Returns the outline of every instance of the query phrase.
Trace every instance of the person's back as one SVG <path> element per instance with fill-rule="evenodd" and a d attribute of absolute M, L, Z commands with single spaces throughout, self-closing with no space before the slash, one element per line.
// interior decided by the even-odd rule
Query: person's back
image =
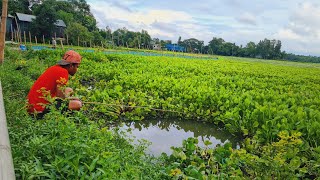
<path fill-rule="evenodd" d="M 28 105 L 29 103 L 28 111 L 29 113 L 38 112 L 43 112 L 45 108 L 45 105 L 49 103 L 47 99 L 56 97 L 57 91 L 57 87 L 66 85 L 66 84 L 68 80 L 68 71 L 60 66 L 58 65 L 54 65 L 47 69 L 36 81 L 30 90 L 29 94 L 28 95 Z"/>
<path fill-rule="evenodd" d="M 72 92 L 73 92 L 72 88 L 65 87 L 68 81 L 69 74 L 72 76 L 76 73 L 81 61 L 81 56 L 76 52 L 72 50 L 68 50 L 64 55 L 62 59 L 55 65 L 50 67 L 39 77 L 31 88 L 28 94 L 27 99 L 28 103 L 27 110 L 30 115 L 35 115 L 38 119 L 44 117 L 42 116 L 50 111 L 47 106 L 52 103 L 55 102 L 57 108 L 60 108 L 62 105 L 62 99 L 67 99 L 70 101 L 65 105 L 66 109 L 73 110 L 79 110 L 82 106 L 81 101 L 77 98 L 71 96 Z"/>

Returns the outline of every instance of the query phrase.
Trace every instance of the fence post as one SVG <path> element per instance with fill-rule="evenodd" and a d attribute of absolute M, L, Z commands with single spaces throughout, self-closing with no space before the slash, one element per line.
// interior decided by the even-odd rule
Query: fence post
<path fill-rule="evenodd" d="M 1 80 L 0 82 L 0 179 L 7 180 L 15 180 L 14 168 L 9 138 L 5 113 L 3 98 L 2 91 Z"/>
<path fill-rule="evenodd" d="M 19 31 L 19 43 L 22 44 L 22 33 L 23 32 Z"/>
<path fill-rule="evenodd" d="M 67 35 L 67 45 L 69 45 L 69 42 L 68 39 L 69 41 L 68 37 L 68 33 Z"/>
<path fill-rule="evenodd" d="M 30 46 L 32 42 L 31 35 L 31 34 L 29 30 L 29 36 Z"/>
<path fill-rule="evenodd" d="M 24 30 L 24 43 L 26 46 L 26 34 Z"/>
<path fill-rule="evenodd" d="M 62 50 L 64 50 L 64 46 L 63 45 L 62 39 L 60 39 L 60 42 Z"/>
<path fill-rule="evenodd" d="M 16 42 L 16 33 L 14 29 L 13 34 L 13 42 Z"/>

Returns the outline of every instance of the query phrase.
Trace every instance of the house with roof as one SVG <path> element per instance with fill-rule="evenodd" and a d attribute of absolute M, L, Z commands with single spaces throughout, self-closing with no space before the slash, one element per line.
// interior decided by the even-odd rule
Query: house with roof
<path fill-rule="evenodd" d="M 153 50 L 161 50 L 161 45 L 159 44 L 153 44 L 152 47 Z"/>
<path fill-rule="evenodd" d="M 7 17 L 6 24 L 6 31 L 7 33 L 12 31 L 12 25 L 14 18 L 15 17 L 9 14 Z"/>
<path fill-rule="evenodd" d="M 26 33 L 30 31 L 31 27 L 31 24 L 32 20 L 36 18 L 36 16 L 27 14 L 19 13 L 15 13 L 15 15 L 14 16 L 10 15 L 8 15 L 7 22 L 7 33 L 15 32 L 19 31 L 17 30 L 19 29 L 21 33 L 26 32 Z M 66 25 L 63 20 L 57 20 L 57 21 L 55 24 L 56 28 L 54 32 L 56 33 L 56 37 L 64 38 L 64 31 L 66 27 Z"/>

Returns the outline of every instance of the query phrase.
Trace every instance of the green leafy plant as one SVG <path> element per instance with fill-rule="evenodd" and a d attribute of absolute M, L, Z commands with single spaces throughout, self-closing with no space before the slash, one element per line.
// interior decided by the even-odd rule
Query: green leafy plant
<path fill-rule="evenodd" d="M 226 178 L 260 178 L 266 176 L 271 179 L 306 178 L 313 179 L 319 176 L 320 110 L 320 99 L 318 94 L 320 86 L 319 66 L 271 61 L 266 62 L 247 59 L 234 59 L 222 58 L 218 61 L 173 57 L 154 57 L 137 55 L 96 53 L 81 52 L 83 61 L 77 74 L 70 78 L 69 84 L 85 104 L 81 112 L 70 115 L 61 115 L 59 111 L 54 110 L 45 117 L 45 121 L 36 122 L 26 114 L 24 106 L 26 96 L 34 80 L 48 67 L 55 64 L 61 57 L 64 51 L 35 51 L 19 52 L 7 50 L 8 58 L 3 65 L 0 72 L 3 89 L 16 170 L 19 178 L 47 178 L 58 177 L 72 179 L 109 177 L 117 175 L 124 179 L 147 178 L 205 179 Z M 191 119 L 195 121 L 204 121 L 216 124 L 233 134 L 244 139 L 244 144 L 240 149 L 234 150 L 228 144 L 212 149 L 198 147 L 196 139 L 189 139 L 184 142 L 182 147 L 175 147 L 172 155 L 155 160 L 142 153 L 144 145 L 136 147 L 129 144 L 127 140 L 119 137 L 104 129 L 117 120 L 140 120 L 159 117 L 164 118 Z"/>

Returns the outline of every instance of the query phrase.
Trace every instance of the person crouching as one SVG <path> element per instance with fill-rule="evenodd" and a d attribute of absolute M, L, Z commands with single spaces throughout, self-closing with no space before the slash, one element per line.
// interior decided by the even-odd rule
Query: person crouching
<path fill-rule="evenodd" d="M 56 108 L 64 108 L 64 110 L 81 110 L 82 105 L 81 101 L 77 98 L 72 96 L 73 92 L 72 88 L 66 86 L 68 81 L 69 75 L 75 75 L 79 67 L 82 58 L 80 54 L 72 50 L 68 50 L 64 55 L 61 60 L 57 62 L 57 64 L 48 68 L 35 82 L 31 88 L 28 94 L 27 99 L 27 110 L 30 115 L 34 116 L 38 119 L 42 119 L 44 115 L 48 113 L 50 110 L 48 106 L 51 102 L 55 102 Z M 68 99 L 68 103 L 63 107 L 63 99 Z"/>

